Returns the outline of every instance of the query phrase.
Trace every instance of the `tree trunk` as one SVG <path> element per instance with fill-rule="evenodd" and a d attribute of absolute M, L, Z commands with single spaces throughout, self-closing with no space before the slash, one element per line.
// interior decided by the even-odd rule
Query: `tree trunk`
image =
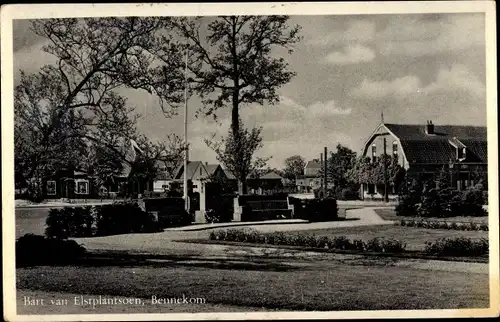
<path fill-rule="evenodd" d="M 238 100 L 239 102 L 239 93 L 236 89 L 233 94 L 232 102 L 231 125 L 232 133 L 234 138 L 239 146 L 241 141 L 239 138 L 240 133 L 239 112 L 239 108 L 238 110 L 239 105 Z M 242 176 L 237 177 L 238 183 L 238 194 L 243 195 L 247 193 L 246 177 Z M 240 172 L 247 172 L 245 171 L 241 171 L 246 169 L 240 169 Z M 238 155 L 238 158 L 241 158 L 241 155 Z M 239 162 L 240 165 L 244 162 Z M 240 147 L 237 148 L 240 150 Z"/>

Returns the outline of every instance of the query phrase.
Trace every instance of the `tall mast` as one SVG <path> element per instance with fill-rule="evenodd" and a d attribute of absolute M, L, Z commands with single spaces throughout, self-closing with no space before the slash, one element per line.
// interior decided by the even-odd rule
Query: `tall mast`
<path fill-rule="evenodd" d="M 184 173 L 183 182 L 183 193 L 185 205 L 185 210 L 189 212 L 189 205 L 188 186 L 188 182 L 187 171 L 189 155 L 188 144 L 188 51 L 188 47 L 186 47 L 185 54 L 185 64 L 184 79 L 185 83 L 184 96 L 185 103 L 184 110 L 184 142 L 185 146 L 184 159 L 184 168 L 183 175 Z"/>

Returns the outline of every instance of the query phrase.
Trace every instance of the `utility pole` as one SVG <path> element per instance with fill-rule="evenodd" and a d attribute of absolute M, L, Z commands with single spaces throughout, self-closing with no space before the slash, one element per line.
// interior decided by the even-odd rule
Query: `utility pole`
<path fill-rule="evenodd" d="M 320 153 L 320 170 L 324 169 L 324 166 L 323 155 L 324 154 Z M 320 192 L 323 192 L 323 177 L 322 179 L 321 170 L 320 172 Z"/>
<path fill-rule="evenodd" d="M 383 157 L 384 177 L 384 201 L 387 202 L 389 201 L 388 196 L 388 182 L 387 163 L 386 144 L 386 139 L 384 136 L 383 141 Z"/>
<path fill-rule="evenodd" d="M 328 166 L 327 161 L 328 163 L 327 151 L 327 147 L 324 147 L 324 197 L 326 197 L 327 196 L 328 186 L 327 171 L 328 173 Z"/>

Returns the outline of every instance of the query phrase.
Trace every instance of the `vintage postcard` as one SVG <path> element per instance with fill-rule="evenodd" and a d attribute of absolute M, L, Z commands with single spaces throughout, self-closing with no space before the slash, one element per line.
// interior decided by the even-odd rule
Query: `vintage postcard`
<path fill-rule="evenodd" d="M 497 86 L 495 8 L 493 1 L 412 2 L 89 4 L 10 5 L 1 7 L 3 306 L 7 321 L 328 319 L 416 317 L 494 317 L 499 315 L 499 262 Z"/>

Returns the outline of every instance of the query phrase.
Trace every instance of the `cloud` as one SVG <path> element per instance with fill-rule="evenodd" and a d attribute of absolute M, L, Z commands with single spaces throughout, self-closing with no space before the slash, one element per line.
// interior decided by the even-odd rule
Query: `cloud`
<path fill-rule="evenodd" d="M 336 51 L 329 54 L 325 57 L 325 62 L 336 65 L 345 65 L 366 62 L 372 61 L 375 57 L 374 51 L 368 47 L 361 45 L 357 44 L 357 45 L 345 47 L 343 52 Z"/>
<path fill-rule="evenodd" d="M 344 108 L 338 107 L 335 101 L 331 100 L 326 102 L 316 102 L 308 106 L 306 109 L 310 116 L 314 118 L 317 117 L 321 117 L 337 115 L 347 115 L 351 114 L 352 110 L 351 108 Z"/>
<path fill-rule="evenodd" d="M 423 89 L 424 91 L 429 93 L 454 89 L 464 90 L 473 96 L 484 98 L 486 91 L 484 83 L 480 81 L 478 77 L 468 70 L 466 66 L 457 64 L 456 64 L 449 68 L 441 68 L 437 74 L 436 81 L 430 84 Z"/>
<path fill-rule="evenodd" d="M 362 43 L 367 42 L 372 40 L 375 35 L 375 23 L 370 21 L 362 20 L 350 20 L 345 26 L 345 28 L 334 29 L 328 32 L 328 34 L 314 37 L 312 37 L 308 40 L 306 40 L 306 44 L 316 47 L 327 47 L 336 44 L 343 44 L 355 42 Z"/>
<path fill-rule="evenodd" d="M 273 156 L 268 164 L 273 167 L 283 167 L 282 163 L 285 158 L 295 154 L 299 154 L 306 158 L 313 158 L 320 154 L 324 146 L 333 146 L 340 142 L 347 145 L 351 144 L 351 138 L 343 132 L 332 130 L 332 117 L 348 115 L 353 111 L 349 108 L 340 108 L 334 100 L 314 102 L 305 106 L 287 96 L 280 96 L 280 103 L 274 106 L 266 106 L 252 105 L 241 109 L 242 118 L 246 127 L 263 126 L 263 148 L 257 152 L 257 156 Z M 221 136 L 226 136 L 229 129 L 230 121 L 229 117 L 221 117 L 218 123 L 208 118 L 195 119 L 190 123 L 189 130 L 190 153 L 194 158 L 206 160 L 208 162 L 216 162 L 216 155 L 204 144 L 204 139 L 211 139 L 215 134 L 215 139 L 219 140 Z"/>
<path fill-rule="evenodd" d="M 380 98 L 391 96 L 405 96 L 412 93 L 417 92 L 421 85 L 420 79 L 415 76 L 406 76 L 401 78 L 398 78 L 392 81 L 373 81 L 366 78 L 362 81 L 360 85 L 352 90 L 350 91 L 351 96 L 357 97 Z"/>
<path fill-rule="evenodd" d="M 431 94 L 439 92 L 452 92 L 457 90 L 464 91 L 475 97 L 484 98 L 485 92 L 485 87 L 484 83 L 480 81 L 478 77 L 468 70 L 466 66 L 459 64 L 455 64 L 449 68 L 447 67 L 441 67 L 437 74 L 435 81 L 423 87 L 421 80 L 415 76 L 406 76 L 389 81 L 375 81 L 365 78 L 359 86 L 350 91 L 350 95 L 354 97 L 378 98 L 391 97 L 397 98 L 406 97 L 413 94 Z"/>
<path fill-rule="evenodd" d="M 383 23 L 365 20 L 352 20 L 343 27 L 331 29 L 327 35 L 315 36 L 305 43 L 314 47 L 327 48 L 333 46 L 346 46 L 355 43 L 371 46 L 384 56 L 396 55 L 400 56 L 417 57 L 449 52 L 461 51 L 473 48 L 485 48 L 485 16 L 481 13 L 463 13 L 461 14 L 424 15 L 395 15 L 388 17 L 387 23 Z"/>
<path fill-rule="evenodd" d="M 439 20 L 424 21 L 420 20 L 406 21 L 402 19 L 397 20 L 377 35 L 379 52 L 383 55 L 397 55 L 415 57 L 431 55 L 438 53 L 460 51 L 475 47 L 480 48 L 484 48 L 485 44 L 484 14 L 458 14 L 456 15 L 445 15 Z"/>

